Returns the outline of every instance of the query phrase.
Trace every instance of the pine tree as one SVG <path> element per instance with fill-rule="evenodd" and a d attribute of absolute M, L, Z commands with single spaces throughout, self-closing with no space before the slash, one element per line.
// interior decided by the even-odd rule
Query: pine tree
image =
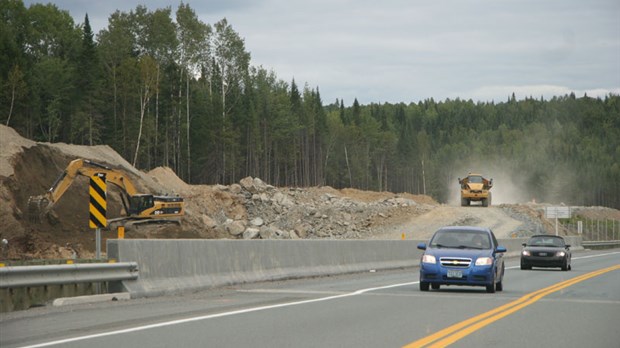
<path fill-rule="evenodd" d="M 76 91 L 78 101 L 76 105 L 75 120 L 70 123 L 73 128 L 73 137 L 78 136 L 76 140 L 80 143 L 86 143 L 92 145 L 100 143 L 102 130 L 102 118 L 98 111 L 100 108 L 99 102 L 100 86 L 100 66 L 92 31 L 89 21 L 88 13 L 84 19 L 81 48 L 77 66 L 76 83 L 77 90 Z"/>

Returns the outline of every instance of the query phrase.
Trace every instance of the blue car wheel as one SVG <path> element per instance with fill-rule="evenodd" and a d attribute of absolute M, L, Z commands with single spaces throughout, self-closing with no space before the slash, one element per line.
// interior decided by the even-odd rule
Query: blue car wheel
<path fill-rule="evenodd" d="M 495 293 L 495 280 L 493 279 L 491 283 L 491 284 L 486 286 L 486 292 L 489 293 Z"/>

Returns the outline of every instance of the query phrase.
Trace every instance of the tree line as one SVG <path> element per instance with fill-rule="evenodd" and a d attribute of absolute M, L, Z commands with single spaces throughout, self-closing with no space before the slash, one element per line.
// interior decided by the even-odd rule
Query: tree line
<path fill-rule="evenodd" d="M 461 99 L 438 101 L 430 99 L 414 103 L 360 105 L 356 99 L 347 107 L 342 99 L 326 103 L 321 99 L 319 88 L 281 80 L 274 71 L 251 65 L 251 56 L 242 37 L 225 18 L 214 24 L 203 23 L 188 4 L 152 10 L 140 5 L 128 12 L 116 11 L 109 16 L 108 26 L 94 34 L 86 14 L 83 23 L 75 23 L 69 13 L 51 4 L 33 4 L 26 8 L 21 0 L 0 0 L 0 121 L 32 140 L 90 145 L 108 144 L 136 167 L 145 170 L 168 165 L 184 180 L 193 184 L 229 184 L 251 175 L 277 186 L 329 186 L 430 195 L 442 203 L 454 199 L 457 176 L 465 176 L 469 170 L 495 175 L 497 194 L 502 186 L 514 188 L 514 199 L 620 208 L 620 101 L 618 95 L 609 95 L 602 99 L 571 95 L 516 100 L 513 94 L 503 102 L 476 102 Z"/>

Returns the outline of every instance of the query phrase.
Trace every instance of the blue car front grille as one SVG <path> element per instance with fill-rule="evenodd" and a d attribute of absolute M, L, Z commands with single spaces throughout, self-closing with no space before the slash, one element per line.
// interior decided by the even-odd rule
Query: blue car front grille
<path fill-rule="evenodd" d="M 445 267 L 453 267 L 468 268 L 473 260 L 470 258 L 448 257 L 441 257 L 440 260 L 441 265 Z"/>

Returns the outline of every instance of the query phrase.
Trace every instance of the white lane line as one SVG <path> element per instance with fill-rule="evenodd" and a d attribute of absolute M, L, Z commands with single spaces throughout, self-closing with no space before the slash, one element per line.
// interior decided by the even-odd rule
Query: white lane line
<path fill-rule="evenodd" d="M 320 291 L 306 290 L 284 289 L 246 289 L 244 290 L 236 290 L 236 292 L 245 293 L 265 293 L 270 294 L 268 293 L 281 294 L 308 294 L 329 295 L 333 295 L 346 294 L 346 292 L 340 291 Z"/>
<path fill-rule="evenodd" d="M 251 308 L 215 314 L 195 317 L 153 324 L 131 328 L 89 335 L 70 338 L 32 345 L 22 347 L 27 348 L 46 347 L 97 338 L 121 334 L 130 333 L 151 329 L 204 320 L 254 312 L 278 308 L 286 307 L 331 300 L 360 295 L 368 292 L 398 287 L 417 284 L 420 282 L 410 282 L 383 286 L 358 290 L 354 292 L 320 298 L 280 304 L 265 306 Z"/>
<path fill-rule="evenodd" d="M 192 322 L 254 312 L 259 311 L 311 303 L 326 301 L 354 296 L 374 291 L 398 287 L 418 284 L 419 280 L 414 282 L 410 282 L 377 287 L 358 290 L 354 292 L 314 299 L 293 302 L 267 306 L 257 307 L 234 311 L 183 319 L 160 323 L 113 331 L 90 335 L 83 336 L 53 341 L 22 347 L 23 348 L 30 348 L 45 347 L 67 343 L 115 335 L 127 333 L 131 333 L 150 329 Z M 620 254 L 620 252 L 612 252 L 603 254 L 586 256 L 573 258 L 574 259 L 583 259 Z M 517 268 L 520 266 L 507 267 L 507 269 Z"/>
<path fill-rule="evenodd" d="M 586 259 L 599 257 L 612 255 L 619 254 L 620 254 L 620 252 L 611 252 L 609 253 L 593 255 L 579 257 L 575 257 L 571 258 L 574 260 L 579 259 Z"/>

